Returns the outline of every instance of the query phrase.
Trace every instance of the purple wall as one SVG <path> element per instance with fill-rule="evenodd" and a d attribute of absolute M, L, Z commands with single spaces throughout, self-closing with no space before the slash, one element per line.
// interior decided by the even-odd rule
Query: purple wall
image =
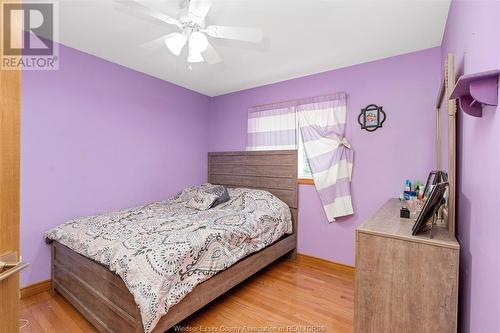
<path fill-rule="evenodd" d="M 315 188 L 307 185 L 300 186 L 299 211 L 299 252 L 347 264 L 353 265 L 355 254 L 355 227 L 375 211 L 389 198 L 398 196 L 407 177 L 425 180 L 428 173 L 435 165 L 435 104 L 440 78 L 440 47 L 322 73 L 238 92 L 213 98 L 210 103 L 209 151 L 240 150 L 245 149 L 247 110 L 250 106 L 328 93 L 344 91 L 349 95 L 347 137 L 355 149 L 355 162 L 352 186 L 355 215 L 338 219 L 338 223 L 328 224 Z M 361 108 L 372 103 L 382 105 L 388 117 L 383 128 L 371 133 L 361 130 L 356 120 Z"/>
<path fill-rule="evenodd" d="M 458 161 L 457 198 L 458 202 L 457 233 L 461 246 L 460 304 L 459 315 L 461 332 L 498 332 L 500 328 L 500 282 L 499 247 L 500 227 L 498 220 L 498 208 L 500 201 L 497 194 L 500 181 L 500 113 L 500 108 L 488 107 L 483 113 L 483 118 L 475 118 L 459 111 L 458 140 Z M 500 69 L 500 1 L 453 1 L 451 5 L 442 46 L 442 60 L 449 51 L 455 54 L 459 75 L 463 73 L 468 74 L 493 69 Z"/>
<path fill-rule="evenodd" d="M 166 198 L 187 185 L 206 181 L 207 126 L 209 98 L 205 96 L 67 47 L 60 46 L 60 71 L 27 71 L 23 73 L 23 98 L 21 138 L 21 239 L 23 259 L 31 263 L 30 267 L 22 273 L 22 286 L 50 278 L 50 252 L 42 237 L 46 230 L 72 218 L 129 207 Z"/>

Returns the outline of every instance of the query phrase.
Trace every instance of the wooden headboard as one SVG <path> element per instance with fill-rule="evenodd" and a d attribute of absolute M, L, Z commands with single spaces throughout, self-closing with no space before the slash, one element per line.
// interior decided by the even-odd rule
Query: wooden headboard
<path fill-rule="evenodd" d="M 230 187 L 243 187 L 267 190 L 272 193 L 289 206 L 292 212 L 293 226 L 293 233 L 297 232 L 298 187 L 297 180 L 298 165 L 297 158 L 297 150 L 279 150 L 275 151 L 250 151 L 228 152 L 212 152 L 208 153 L 208 183 L 224 185 Z"/>

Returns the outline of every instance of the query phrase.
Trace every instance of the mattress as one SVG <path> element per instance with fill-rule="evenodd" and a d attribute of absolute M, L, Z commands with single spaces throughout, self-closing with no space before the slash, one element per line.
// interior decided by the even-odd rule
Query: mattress
<path fill-rule="evenodd" d="M 200 211 L 186 207 L 186 203 L 195 195 L 197 188 L 191 186 L 170 199 L 116 212 L 76 219 L 53 228 L 45 234 L 46 240 L 54 240 L 87 257 L 107 267 L 121 277 L 134 298 L 140 311 L 145 332 L 150 332 L 162 316 L 166 314 L 171 307 L 179 302 L 197 285 L 245 257 L 270 245 L 286 234 L 292 232 L 291 214 L 289 207 L 275 196 L 266 191 L 238 188 L 229 190 L 230 200 L 206 211 Z"/>

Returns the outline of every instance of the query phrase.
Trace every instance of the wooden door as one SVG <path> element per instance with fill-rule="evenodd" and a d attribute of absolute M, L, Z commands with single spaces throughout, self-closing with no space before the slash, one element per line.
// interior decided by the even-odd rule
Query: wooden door
<path fill-rule="evenodd" d="M 20 239 L 19 231 L 20 192 L 20 125 L 21 103 L 21 70 L 6 70 L 0 69 L 0 256 L 10 253 L 13 257 L 7 260 L 11 262 L 19 261 Z M 17 332 L 19 328 L 19 272 L 9 275 L 20 267 L 6 267 L 0 273 L 0 333 Z M 20 30 L 12 37 L 21 39 Z M 0 51 L 3 56 L 3 43 L 0 43 Z M 8 0 L 0 0 L 1 7 Z M 4 30 L 2 25 L 0 32 Z M 2 261 L 6 261 L 5 256 Z"/>

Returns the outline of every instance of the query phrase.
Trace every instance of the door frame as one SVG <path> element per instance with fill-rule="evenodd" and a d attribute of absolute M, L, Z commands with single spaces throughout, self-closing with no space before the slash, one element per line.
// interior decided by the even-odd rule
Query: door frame
<path fill-rule="evenodd" d="M 0 255 L 15 252 L 16 261 L 19 261 L 20 245 L 20 131 L 21 109 L 21 90 L 22 74 L 20 70 L 5 70 L 0 68 Z M 0 282 L 0 332 L 16 332 L 19 328 L 19 273 L 14 273 Z M 14 2 L 10 0 L 0 0 L 0 7 L 6 2 Z M 21 38 L 21 28 L 14 38 Z M 3 43 L 0 43 L 0 54 L 3 54 Z M 4 13 L 0 8 L 0 24 Z"/>

